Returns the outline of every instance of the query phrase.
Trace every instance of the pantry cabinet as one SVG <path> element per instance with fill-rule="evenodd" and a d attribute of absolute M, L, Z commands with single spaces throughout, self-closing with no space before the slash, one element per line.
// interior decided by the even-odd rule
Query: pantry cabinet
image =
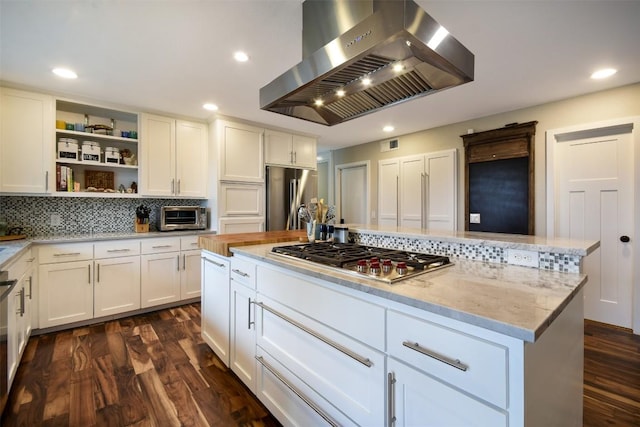
<path fill-rule="evenodd" d="M 379 221 L 381 225 L 388 225 L 435 230 L 444 230 L 455 231 L 457 226 L 457 153 L 454 149 L 436 152 L 379 161 L 379 183 L 378 187 L 379 213 Z"/>
<path fill-rule="evenodd" d="M 151 196 L 176 196 L 197 198 L 206 197 L 208 142 L 207 129 L 206 124 L 177 120 L 172 118 L 147 114 L 142 114 L 141 119 L 141 130 L 142 136 L 141 153 L 141 194 Z"/>
<path fill-rule="evenodd" d="M 230 263 L 228 258 L 205 251 L 202 256 L 201 266 L 202 276 L 202 294 L 201 298 L 202 312 L 202 320 L 201 331 L 203 339 L 226 366 L 229 366 L 229 336 L 230 310 L 229 297 Z"/>
<path fill-rule="evenodd" d="M 315 169 L 317 165 L 316 150 L 316 140 L 310 137 L 281 132 L 270 130 L 265 130 L 265 163 L 269 165 L 275 165 L 288 167 L 305 168 Z"/>
<path fill-rule="evenodd" d="M 54 102 L 51 96 L 5 88 L 0 88 L 0 149 L 0 193 L 28 193 L 39 194 L 52 192 L 55 175 L 52 153 L 52 147 L 54 139 L 53 127 L 54 117 Z"/>

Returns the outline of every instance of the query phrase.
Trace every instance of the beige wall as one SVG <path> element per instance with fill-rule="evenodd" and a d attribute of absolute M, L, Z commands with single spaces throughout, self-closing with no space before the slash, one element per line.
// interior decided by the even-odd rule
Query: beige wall
<path fill-rule="evenodd" d="M 366 160 L 371 160 L 371 207 L 377 212 L 377 166 L 379 160 L 453 148 L 457 148 L 459 157 L 458 196 L 458 230 L 464 230 L 464 153 L 461 135 L 467 133 L 467 129 L 473 129 L 477 132 L 503 127 L 506 123 L 537 121 L 535 144 L 535 226 L 537 236 L 546 234 L 545 145 L 545 132 L 548 130 L 606 120 L 640 115 L 640 83 L 532 107 L 489 116 L 410 134 L 397 136 L 400 140 L 399 150 L 380 152 L 380 141 L 373 142 L 333 151 L 333 164 L 337 165 Z M 397 137 L 391 135 L 387 140 Z"/>

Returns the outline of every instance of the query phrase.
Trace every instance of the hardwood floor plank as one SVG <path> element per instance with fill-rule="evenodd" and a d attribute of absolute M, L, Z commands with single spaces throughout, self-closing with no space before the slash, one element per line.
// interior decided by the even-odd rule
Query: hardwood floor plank
<path fill-rule="evenodd" d="M 107 341 L 110 353 L 114 366 L 118 368 L 127 368 L 132 367 L 128 352 L 126 345 L 125 339 L 122 333 L 107 333 Z"/>
<path fill-rule="evenodd" d="M 165 350 L 163 345 L 159 342 L 155 342 L 147 347 L 147 351 L 160 378 L 164 385 L 172 382 L 177 381 L 181 378 L 179 373 L 175 367 L 175 359 L 172 359 Z"/>
<path fill-rule="evenodd" d="M 71 378 L 70 395 L 69 426 L 85 426 L 87 427 L 96 425 L 96 409 L 94 403 L 94 392 L 92 371 L 89 369 L 85 369 L 71 373 Z"/>
<path fill-rule="evenodd" d="M 87 369 L 91 366 L 90 362 L 91 358 L 91 338 L 88 334 L 74 335 L 72 342 L 73 343 L 72 354 L 72 370 L 75 372 L 81 371 Z"/>
<path fill-rule="evenodd" d="M 67 359 L 60 358 L 51 362 L 50 369 L 49 380 L 46 387 L 46 400 L 43 417 L 45 421 L 64 415 L 68 417 L 69 409 L 69 399 L 70 387 L 69 378 L 72 372 L 71 365 L 71 355 L 69 354 Z"/>
<path fill-rule="evenodd" d="M 205 419 L 204 415 L 196 403 L 190 390 L 184 382 L 179 380 L 169 384 L 165 384 L 165 388 L 170 399 L 174 402 L 181 425 L 188 427 L 208 427 L 209 423 Z"/>
<path fill-rule="evenodd" d="M 147 346 L 142 341 L 141 337 L 137 335 L 134 335 L 126 338 L 126 346 L 129 358 L 136 374 L 140 374 L 154 369 L 154 366 L 150 357 L 147 351 Z"/>
<path fill-rule="evenodd" d="M 159 339 L 150 323 L 145 323 L 145 324 L 134 327 L 134 334 L 139 336 L 144 344 L 150 344 L 159 341 Z"/>
<path fill-rule="evenodd" d="M 148 411 L 144 401 L 138 379 L 133 368 L 119 368 L 115 370 L 116 383 L 118 388 L 118 394 L 120 398 L 119 403 L 123 425 L 129 425 L 137 423 L 148 418 Z"/>
<path fill-rule="evenodd" d="M 174 404 L 169 398 L 159 377 L 154 370 L 149 370 L 138 374 L 143 397 L 145 400 L 149 409 L 149 415 L 154 425 L 161 426 L 167 426 L 180 427 L 181 424 Z"/>
<path fill-rule="evenodd" d="M 94 387 L 94 396 L 96 409 L 102 409 L 116 405 L 119 401 L 118 387 L 117 385 L 113 367 L 112 359 L 110 355 L 106 355 L 93 359 Z"/>

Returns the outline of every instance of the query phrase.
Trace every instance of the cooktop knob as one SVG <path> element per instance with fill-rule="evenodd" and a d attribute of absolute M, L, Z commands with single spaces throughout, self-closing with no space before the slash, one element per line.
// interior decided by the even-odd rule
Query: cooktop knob
<path fill-rule="evenodd" d="M 398 274 L 399 275 L 403 275 L 407 273 L 408 271 L 407 266 L 405 262 L 398 262 L 396 266 L 396 270 Z"/>

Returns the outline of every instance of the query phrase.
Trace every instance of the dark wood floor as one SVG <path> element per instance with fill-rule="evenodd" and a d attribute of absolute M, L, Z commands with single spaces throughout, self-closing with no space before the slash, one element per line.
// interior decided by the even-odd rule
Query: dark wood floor
<path fill-rule="evenodd" d="M 259 402 L 222 363 L 202 340 L 200 333 L 200 304 L 192 304 L 180 307 L 76 329 L 34 337 L 28 343 L 0 424 L 5 427 L 16 426 L 160 426 L 276 426 L 280 425 Z"/>
<path fill-rule="evenodd" d="M 280 426 L 260 403 L 220 361 L 202 340 L 200 334 L 200 304 L 185 306 L 86 327 L 34 337 L 29 341 L 0 424 L 5 427 L 20 426 L 217 426 Z M 585 329 L 584 426 L 640 426 L 640 338 L 623 329 L 586 321 Z"/>

